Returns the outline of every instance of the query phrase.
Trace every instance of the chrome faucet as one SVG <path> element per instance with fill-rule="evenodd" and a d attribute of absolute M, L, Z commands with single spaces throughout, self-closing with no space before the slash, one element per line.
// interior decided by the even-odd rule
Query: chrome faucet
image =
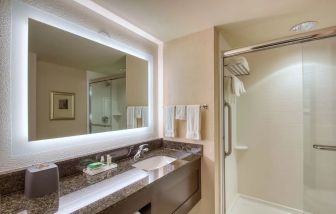
<path fill-rule="evenodd" d="M 149 151 L 148 144 L 144 144 L 140 145 L 136 154 L 135 153 L 133 160 L 134 158 L 134 161 L 138 160 L 144 153 L 145 152 Z"/>

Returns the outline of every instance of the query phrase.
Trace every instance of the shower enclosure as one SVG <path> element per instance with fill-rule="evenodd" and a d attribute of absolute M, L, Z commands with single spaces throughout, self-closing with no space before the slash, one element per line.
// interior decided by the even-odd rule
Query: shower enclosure
<path fill-rule="evenodd" d="M 250 72 L 244 74 L 225 69 L 235 75 L 244 83 L 247 93 L 238 97 L 233 101 L 228 99 L 227 79 L 231 77 L 223 74 L 223 98 L 222 102 L 223 130 L 223 142 L 221 146 L 222 176 L 221 188 L 222 204 L 221 213 L 232 214 L 284 214 L 290 213 L 327 214 L 336 213 L 336 79 L 336 28 L 330 28 L 319 31 L 300 35 L 286 39 L 245 48 L 224 52 L 223 56 L 223 71 L 225 65 L 240 58 L 245 58 L 249 64 Z"/>
<path fill-rule="evenodd" d="M 302 46 L 303 74 L 303 97 L 304 135 L 304 210 L 310 213 L 319 214 L 327 214 L 336 213 L 336 119 L 336 37 L 307 43 Z"/>
<path fill-rule="evenodd" d="M 111 78 L 105 78 L 91 81 L 89 85 L 89 132 L 94 133 L 110 131 L 125 129 L 126 127 L 126 83 L 125 75 Z"/>

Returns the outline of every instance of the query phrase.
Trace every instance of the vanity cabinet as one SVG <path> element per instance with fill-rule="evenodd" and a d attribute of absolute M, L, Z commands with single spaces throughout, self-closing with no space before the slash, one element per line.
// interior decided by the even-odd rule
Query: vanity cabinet
<path fill-rule="evenodd" d="M 188 213 L 191 209 L 201 198 L 201 159 L 197 159 L 172 172 L 126 198 L 101 212 L 104 214 L 132 214 L 137 211 L 139 211 L 143 214 L 181 214 Z"/>

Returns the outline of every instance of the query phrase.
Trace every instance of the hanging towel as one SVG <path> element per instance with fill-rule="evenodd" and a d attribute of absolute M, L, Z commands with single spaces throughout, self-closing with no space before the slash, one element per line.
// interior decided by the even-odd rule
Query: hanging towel
<path fill-rule="evenodd" d="M 111 99 L 108 97 L 104 97 L 102 98 L 103 100 L 103 112 L 104 116 L 109 116 L 111 113 Z"/>
<path fill-rule="evenodd" d="M 225 77 L 224 82 L 224 99 L 225 101 L 230 103 L 233 104 L 236 102 L 236 97 L 232 89 L 232 80 L 231 76 L 229 77 Z"/>
<path fill-rule="evenodd" d="M 187 127 L 186 138 L 189 139 L 196 140 L 200 140 L 201 138 L 201 132 L 200 134 L 201 128 L 201 116 L 200 105 L 188 105 L 187 108 Z"/>
<path fill-rule="evenodd" d="M 175 119 L 180 120 L 186 120 L 186 106 L 184 105 L 177 105 L 176 108 L 176 112 Z"/>
<path fill-rule="evenodd" d="M 141 119 L 142 117 L 142 106 L 136 106 L 134 111 L 135 111 L 134 115 L 135 113 L 135 118 L 137 119 Z"/>
<path fill-rule="evenodd" d="M 136 124 L 135 111 L 135 107 L 131 106 L 130 106 L 128 107 L 127 108 L 127 128 L 129 129 L 136 128 Z"/>
<path fill-rule="evenodd" d="M 235 95 L 235 96 L 239 96 L 244 93 L 246 93 L 246 91 L 244 87 L 243 82 L 233 75 L 231 76 L 232 82 L 232 90 Z"/>
<path fill-rule="evenodd" d="M 147 106 L 143 106 L 142 109 L 142 127 L 148 127 L 148 108 Z"/>
<path fill-rule="evenodd" d="M 225 87 L 224 91 L 224 95 L 225 101 L 229 102 L 230 103 L 235 103 L 236 101 L 236 97 L 239 97 L 241 94 L 246 93 L 243 82 L 235 76 L 231 74 L 231 75 L 226 76 L 224 80 L 224 87 Z"/>
<path fill-rule="evenodd" d="M 175 137 L 175 106 L 166 106 L 165 109 L 165 137 Z"/>

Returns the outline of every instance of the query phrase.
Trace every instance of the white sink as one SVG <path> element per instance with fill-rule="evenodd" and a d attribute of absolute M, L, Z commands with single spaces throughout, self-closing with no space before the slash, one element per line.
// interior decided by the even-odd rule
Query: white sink
<path fill-rule="evenodd" d="M 148 171 L 154 170 L 162 167 L 171 163 L 177 159 L 165 156 L 155 156 L 138 162 L 132 165 L 132 166 L 137 168 L 140 169 Z"/>

